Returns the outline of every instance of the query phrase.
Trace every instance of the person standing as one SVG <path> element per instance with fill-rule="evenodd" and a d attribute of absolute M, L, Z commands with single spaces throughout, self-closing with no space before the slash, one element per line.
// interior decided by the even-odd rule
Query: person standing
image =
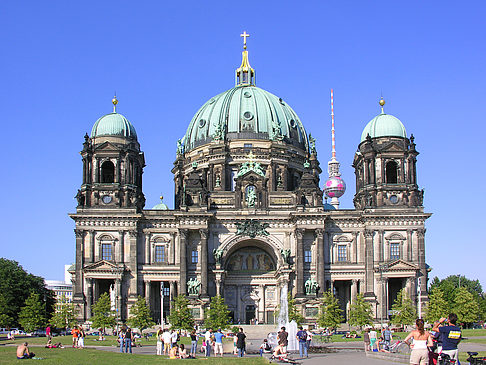
<path fill-rule="evenodd" d="M 282 350 L 284 354 L 285 353 L 287 352 L 288 340 L 288 334 L 285 327 L 281 327 L 281 331 L 278 334 L 278 345 L 282 346 Z"/>
<path fill-rule="evenodd" d="M 52 340 L 52 336 L 51 327 L 49 323 L 46 328 L 46 334 L 47 340 L 48 342 Z"/>
<path fill-rule="evenodd" d="M 216 357 L 218 354 L 219 353 L 222 358 L 223 356 L 223 344 L 222 340 L 225 336 L 222 332 L 222 330 L 221 329 L 217 329 L 219 330 L 214 334 L 215 342 L 215 348 L 214 352 Z"/>
<path fill-rule="evenodd" d="M 458 318 L 455 313 L 450 313 L 448 318 L 441 318 L 438 322 L 434 323 L 432 330 L 439 332 L 439 336 L 442 343 L 442 353 L 449 355 L 451 359 L 458 360 L 458 349 L 457 347 L 462 338 L 461 329 L 456 323 Z M 439 326 L 448 322 L 448 325 Z"/>
<path fill-rule="evenodd" d="M 77 327 L 78 326 L 74 326 L 71 332 L 72 336 L 73 346 L 73 348 L 77 348 L 78 344 L 78 335 L 79 331 Z"/>
<path fill-rule="evenodd" d="M 410 364 L 413 365 L 427 365 L 429 362 L 429 352 L 427 346 L 433 346 L 432 337 L 429 332 L 424 331 L 424 323 L 423 319 L 416 319 L 416 330 L 411 331 L 409 335 L 405 338 L 404 342 L 411 347 Z M 411 339 L 413 342 L 409 343 Z"/>
<path fill-rule="evenodd" d="M 127 327 L 125 334 L 125 353 L 132 353 L 132 347 L 133 335 L 132 331 L 130 327 Z"/>
<path fill-rule="evenodd" d="M 125 332 L 125 328 L 123 326 L 118 333 L 118 338 L 120 349 L 120 353 L 123 353 L 124 351 Z"/>
<path fill-rule="evenodd" d="M 210 329 L 208 329 L 205 334 L 206 349 L 206 353 L 205 355 L 206 357 L 210 357 L 211 352 L 212 334 L 212 330 Z"/>
<path fill-rule="evenodd" d="M 388 351 L 390 346 L 390 343 L 392 338 L 392 334 L 390 330 L 389 329 L 387 324 L 384 324 L 384 327 L 381 333 L 381 337 L 383 341 L 384 345 L 384 349 Z"/>
<path fill-rule="evenodd" d="M 374 347 L 376 342 L 377 342 L 377 333 L 374 328 L 371 328 L 370 333 L 369 331 L 370 347 L 370 351 L 374 351 Z"/>
<path fill-rule="evenodd" d="M 171 348 L 175 346 L 176 345 L 177 345 L 178 338 L 179 336 L 176 330 L 172 330 L 171 337 Z"/>
<path fill-rule="evenodd" d="M 242 329 L 240 326 L 239 331 L 236 336 L 237 336 L 237 341 L 238 357 L 243 357 L 245 352 L 246 347 L 246 343 L 245 338 L 246 340 L 246 336 L 243 332 L 243 327 Z"/>
<path fill-rule="evenodd" d="M 85 334 L 84 330 L 82 326 L 79 326 L 78 339 L 78 348 L 84 349 L 84 342 Z"/>
<path fill-rule="evenodd" d="M 164 346 L 163 354 L 166 355 L 166 354 L 169 355 L 171 342 L 171 336 L 170 332 L 166 329 L 164 329 L 164 331 L 162 335 L 162 339 Z"/>
<path fill-rule="evenodd" d="M 195 330 L 191 330 L 193 331 L 190 334 L 191 341 L 191 345 L 190 356 L 194 358 L 196 357 L 198 337 Z"/>
<path fill-rule="evenodd" d="M 300 357 L 308 357 L 307 346 L 307 335 L 306 331 L 303 330 L 303 327 L 299 327 L 299 331 L 297 332 L 296 337 L 298 339 L 299 345 L 299 349 Z"/>
<path fill-rule="evenodd" d="M 311 346 L 312 339 L 313 335 L 312 333 L 308 328 L 306 331 L 307 337 L 306 341 L 307 353 L 308 353 Z"/>
<path fill-rule="evenodd" d="M 160 326 L 156 333 L 156 340 L 157 338 L 156 347 L 156 355 L 162 355 L 163 348 L 162 335 L 163 332 L 161 327 Z"/>
<path fill-rule="evenodd" d="M 370 341 L 369 332 L 369 328 L 366 328 L 363 333 L 363 338 L 364 342 L 365 352 L 371 351 L 370 350 Z"/>

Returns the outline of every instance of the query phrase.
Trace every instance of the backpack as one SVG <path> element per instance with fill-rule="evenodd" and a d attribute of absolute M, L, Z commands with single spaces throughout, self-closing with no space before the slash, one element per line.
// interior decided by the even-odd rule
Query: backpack
<path fill-rule="evenodd" d="M 304 331 L 300 331 L 299 338 L 299 340 L 304 341 L 308 340 L 307 339 L 307 333 Z"/>
<path fill-rule="evenodd" d="M 383 337 L 385 341 L 390 341 L 391 337 L 390 334 L 391 334 L 390 330 L 386 329 L 383 333 Z"/>

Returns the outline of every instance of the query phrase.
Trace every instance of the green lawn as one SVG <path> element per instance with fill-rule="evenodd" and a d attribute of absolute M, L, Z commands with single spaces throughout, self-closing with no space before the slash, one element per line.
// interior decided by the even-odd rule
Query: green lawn
<path fill-rule="evenodd" d="M 96 364 L 111 365 L 109 364 L 123 365 L 128 364 L 133 365 L 135 361 L 139 365 L 148 365 L 164 363 L 187 362 L 186 360 L 170 360 L 165 356 L 148 355 L 126 354 L 90 349 L 84 349 L 84 350 L 68 348 L 62 349 L 55 349 L 37 348 L 35 347 L 31 349 L 37 356 L 45 359 L 40 364 L 64 364 L 75 365 Z M 12 346 L 8 347 L 1 346 L 0 349 L 0 364 L 4 365 L 13 364 L 20 364 L 16 357 L 16 347 Z M 237 361 L 243 365 L 261 365 L 268 364 L 268 361 L 263 358 L 257 357 L 250 357 L 239 359 L 232 357 L 232 361 Z M 210 358 L 201 358 L 197 360 L 191 360 L 191 364 L 202 363 L 208 365 L 222 365 L 228 362 L 228 358 L 218 358 L 212 357 Z"/>
<path fill-rule="evenodd" d="M 467 363 L 466 358 L 467 360 L 468 356 L 467 352 L 461 352 L 459 355 L 459 361 L 463 364 Z M 486 352 L 484 351 L 480 351 L 478 352 L 479 356 L 486 356 Z"/>
<path fill-rule="evenodd" d="M 463 329 L 462 332 L 463 337 L 480 336 L 486 336 L 486 329 Z"/>

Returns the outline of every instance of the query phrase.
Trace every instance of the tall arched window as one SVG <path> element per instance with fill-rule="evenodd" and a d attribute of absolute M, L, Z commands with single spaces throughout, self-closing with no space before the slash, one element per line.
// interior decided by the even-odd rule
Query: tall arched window
<path fill-rule="evenodd" d="M 102 164 L 101 169 L 101 182 L 104 183 L 114 183 L 114 177 L 115 169 L 114 164 L 110 161 L 106 161 Z"/>
<path fill-rule="evenodd" d="M 396 162 L 394 161 L 390 161 L 386 163 L 386 183 L 395 184 L 398 182 L 398 167 Z"/>

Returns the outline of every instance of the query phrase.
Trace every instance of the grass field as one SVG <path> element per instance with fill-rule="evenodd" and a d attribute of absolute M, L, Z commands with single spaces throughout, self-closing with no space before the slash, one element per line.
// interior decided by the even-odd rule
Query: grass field
<path fill-rule="evenodd" d="M 62 364 L 77 365 L 98 364 L 109 365 L 113 364 L 120 365 L 131 364 L 135 363 L 138 365 L 148 365 L 166 363 L 183 362 L 187 363 L 187 360 L 170 360 L 165 356 L 148 355 L 126 354 L 90 349 L 83 350 L 70 348 L 60 349 L 50 349 L 33 347 L 31 350 L 35 353 L 37 357 L 43 358 L 41 364 Z M 16 347 L 12 346 L 8 347 L 1 346 L 0 349 L 0 364 L 4 365 L 13 364 L 19 364 L 19 360 L 16 359 Z M 222 365 L 228 363 L 229 358 L 218 358 L 213 357 L 209 358 L 202 358 L 190 361 L 191 364 Z M 268 364 L 268 361 L 263 358 L 258 357 L 236 358 L 230 358 L 233 362 L 237 361 L 242 365 L 261 365 Z"/>
<path fill-rule="evenodd" d="M 459 355 L 459 361 L 463 364 L 467 363 L 466 359 L 468 358 L 468 354 L 465 352 L 461 352 Z M 486 352 L 484 350 L 483 352 L 479 351 L 479 356 L 486 356 Z"/>

